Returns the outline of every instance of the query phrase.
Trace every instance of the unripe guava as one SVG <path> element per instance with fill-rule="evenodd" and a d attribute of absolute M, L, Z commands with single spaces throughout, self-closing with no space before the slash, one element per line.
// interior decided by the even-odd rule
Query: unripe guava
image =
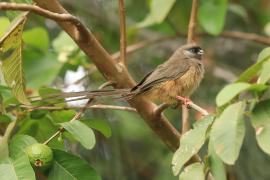
<path fill-rule="evenodd" d="M 46 145 L 38 143 L 36 143 L 31 145 L 27 147 L 26 147 L 25 151 L 28 156 L 30 161 L 33 166 L 38 167 L 47 168 L 51 165 L 53 158 L 53 153 L 51 149 L 51 148 Z"/>

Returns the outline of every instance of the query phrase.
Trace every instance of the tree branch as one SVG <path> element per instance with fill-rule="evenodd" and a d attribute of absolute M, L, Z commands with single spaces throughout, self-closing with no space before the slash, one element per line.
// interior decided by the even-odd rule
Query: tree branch
<path fill-rule="evenodd" d="M 172 39 L 176 38 L 178 36 L 163 36 L 155 39 L 147 40 L 136 43 L 129 46 L 128 45 L 126 51 L 127 55 L 132 53 L 145 47 L 151 45 L 155 43 L 161 42 Z M 120 52 L 117 52 L 111 55 L 113 59 L 119 59 L 120 57 Z"/>
<path fill-rule="evenodd" d="M 80 23 L 80 21 L 75 17 L 70 14 L 65 14 L 67 13 L 61 14 L 52 12 L 45 9 L 39 7 L 39 6 L 27 4 L 21 3 L 14 3 L 0 2 L 0 10 L 10 10 L 27 11 L 33 12 L 35 13 L 42 16 L 55 21 L 69 21 L 75 23 Z"/>
<path fill-rule="evenodd" d="M 187 132 L 190 128 L 189 117 L 189 109 L 185 106 L 187 105 L 183 105 L 181 106 L 182 110 L 182 130 L 179 131 L 183 134 Z"/>
<path fill-rule="evenodd" d="M 206 110 L 192 102 L 193 101 L 188 101 L 187 104 L 190 108 L 191 107 L 202 114 L 202 115 L 206 116 L 210 114 L 206 111 L 208 110 Z M 175 97 L 179 100 L 182 100 L 180 101 L 185 102 L 186 101 L 185 98 L 184 98 L 180 96 Z"/>
<path fill-rule="evenodd" d="M 125 7 L 124 0 L 118 0 L 119 2 L 119 12 L 120 28 L 120 62 L 124 65 L 126 66 L 126 30 L 125 13 Z"/>
<path fill-rule="evenodd" d="M 188 35 L 187 42 L 190 43 L 193 41 L 194 41 L 194 37 L 196 25 L 197 12 L 198 8 L 198 1 L 200 0 L 193 0 L 192 3 L 192 8 L 189 22 L 188 31 Z"/>
<path fill-rule="evenodd" d="M 267 45 L 269 46 L 270 44 L 270 37 L 262 36 L 252 33 L 248 33 L 236 31 L 224 31 L 218 36 L 229 38 L 240 39 L 252 41 L 262 44 Z"/>

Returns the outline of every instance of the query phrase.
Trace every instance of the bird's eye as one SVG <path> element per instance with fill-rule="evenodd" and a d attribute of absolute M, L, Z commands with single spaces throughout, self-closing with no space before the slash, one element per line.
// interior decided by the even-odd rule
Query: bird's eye
<path fill-rule="evenodd" d="M 197 53 L 197 48 L 191 48 L 189 51 L 193 53 Z"/>

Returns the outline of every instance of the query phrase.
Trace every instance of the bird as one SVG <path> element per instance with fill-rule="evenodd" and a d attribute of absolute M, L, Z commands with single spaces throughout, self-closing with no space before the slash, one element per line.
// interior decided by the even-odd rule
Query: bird
<path fill-rule="evenodd" d="M 150 100 L 154 101 L 158 100 L 164 103 L 169 105 L 173 105 L 178 104 L 179 100 L 176 99 L 177 96 L 183 97 L 187 100 L 199 85 L 204 75 L 205 70 L 202 61 L 202 57 L 204 52 L 200 46 L 195 43 L 191 43 L 180 46 L 171 56 L 168 60 L 158 66 L 152 71 L 145 75 L 143 79 L 131 89 L 122 89 L 100 90 L 89 91 L 73 92 L 64 92 L 59 94 L 55 94 L 48 97 L 53 99 L 58 98 L 72 98 L 71 100 L 87 99 L 91 98 L 107 96 L 111 96 L 117 98 L 122 98 L 128 100 L 138 97 L 144 97 Z"/>

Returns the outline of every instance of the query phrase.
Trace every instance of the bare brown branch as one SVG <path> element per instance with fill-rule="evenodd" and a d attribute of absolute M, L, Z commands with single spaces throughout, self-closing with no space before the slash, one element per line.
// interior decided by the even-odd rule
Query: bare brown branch
<path fill-rule="evenodd" d="M 37 14 L 47 18 L 50 19 L 57 21 L 68 21 L 76 23 L 80 23 L 80 21 L 75 17 L 69 14 L 64 13 L 64 14 L 55 13 L 39 7 L 39 6 L 27 4 L 21 3 L 14 3 L 0 2 L 0 10 L 11 10 L 28 11 L 33 12 Z"/>
<path fill-rule="evenodd" d="M 194 37 L 196 25 L 197 12 L 198 8 L 198 1 L 200 0 L 193 0 L 192 3 L 192 7 L 189 23 L 188 31 L 188 35 L 187 42 L 190 43 L 194 40 Z"/>
<path fill-rule="evenodd" d="M 127 55 L 132 53 L 145 47 L 151 45 L 155 43 L 162 42 L 176 38 L 178 36 L 162 36 L 164 37 L 160 37 L 155 39 L 147 40 L 133 44 L 129 46 L 128 45 L 126 51 Z M 120 57 L 120 52 L 117 52 L 111 55 L 113 59 L 119 59 Z"/>
<path fill-rule="evenodd" d="M 162 112 L 167 108 L 169 107 L 169 105 L 165 103 L 164 103 L 160 105 L 155 109 L 154 113 L 156 117 L 157 116 L 161 116 Z"/>
<path fill-rule="evenodd" d="M 252 41 L 262 44 L 267 45 L 269 46 L 270 44 L 270 37 L 262 36 L 252 33 L 248 33 L 236 31 L 226 31 L 222 32 L 219 36 L 229 38 L 240 39 Z"/>
<path fill-rule="evenodd" d="M 206 116 L 210 114 L 207 112 L 208 111 L 204 109 L 191 101 L 188 101 L 187 104 L 190 108 L 191 107 L 202 114 L 202 115 Z M 176 98 L 181 101 L 185 102 L 186 101 L 185 98 L 181 97 L 182 96 L 177 96 Z"/>
<path fill-rule="evenodd" d="M 181 118 L 182 124 L 182 130 L 179 131 L 183 134 L 187 132 L 190 128 L 189 117 L 189 109 L 184 105 L 181 106 L 182 110 L 182 120 Z"/>
<path fill-rule="evenodd" d="M 125 12 L 125 5 L 124 0 L 118 0 L 119 2 L 119 12 L 120 28 L 120 62 L 124 65 L 126 66 L 126 29 Z"/>

